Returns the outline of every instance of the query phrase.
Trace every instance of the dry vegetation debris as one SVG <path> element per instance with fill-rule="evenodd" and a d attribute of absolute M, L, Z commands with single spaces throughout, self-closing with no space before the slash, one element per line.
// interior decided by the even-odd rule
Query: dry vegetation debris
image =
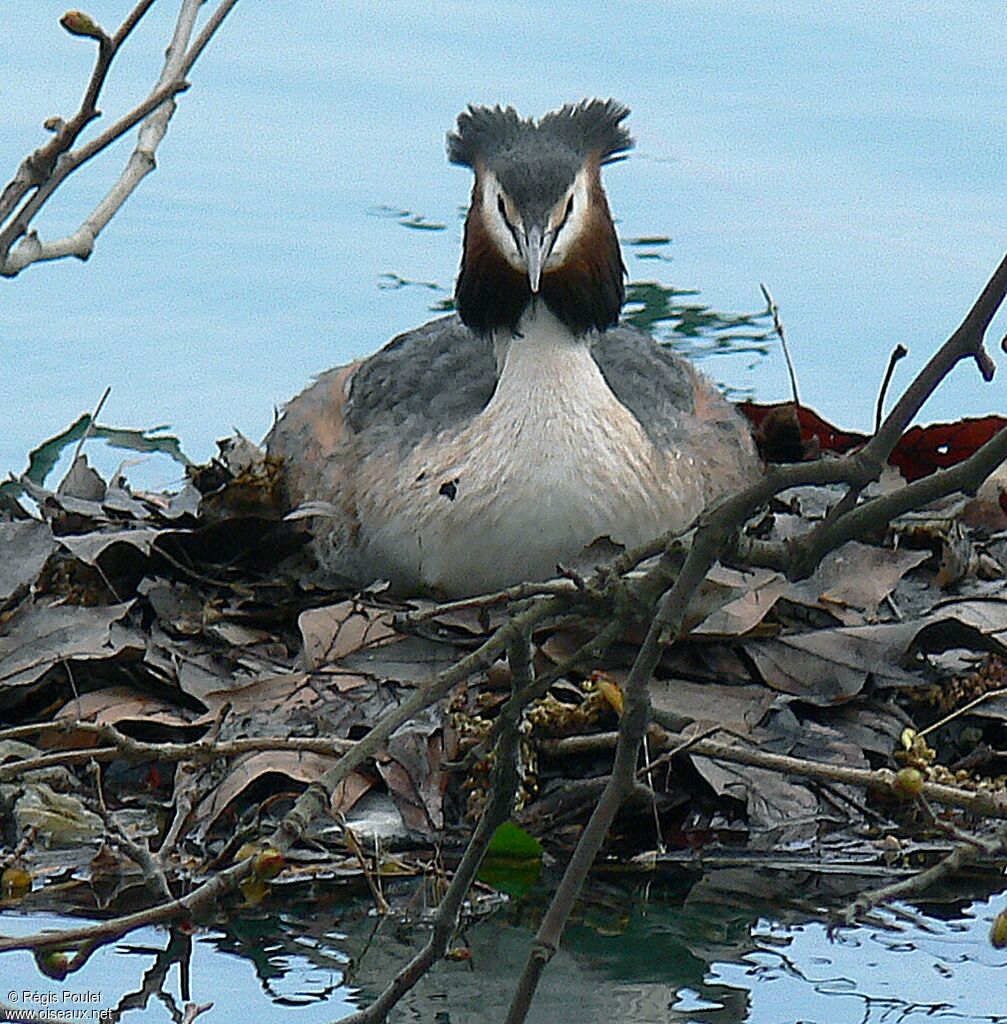
<path fill-rule="evenodd" d="M 159 849 L 170 826 L 175 848 L 163 858 L 173 871 L 202 873 L 235 835 L 258 832 L 419 685 L 483 643 L 527 595 L 449 603 L 394 599 L 379 585 L 361 594 L 317 573 L 296 529 L 275 506 L 275 468 L 241 438 L 222 443 L 220 459 L 189 471 L 190 481 L 179 495 L 133 492 L 121 476 L 106 484 L 80 454 L 55 492 L 24 479 L 24 495 L 0 523 L 0 686 L 4 691 L 0 783 L 10 850 L 32 829 L 35 839 L 19 860 L 45 876 L 56 847 L 74 850 L 73 869 L 81 879 L 104 838 L 95 778 L 67 770 L 93 760 L 104 764 L 100 794 L 107 819 Z M 1007 629 L 1007 532 L 989 529 L 999 510 L 955 497 L 928 511 L 904 517 L 869 543 L 851 540 L 826 556 L 811 576 L 794 582 L 774 569 L 713 566 L 688 606 L 684 636 L 663 651 L 651 689 L 650 767 L 611 840 L 611 852 L 623 858 L 652 850 L 673 861 L 729 842 L 770 863 L 774 852 L 802 850 L 810 861 L 885 859 L 887 834 L 910 846 L 933 829 L 897 801 L 866 796 L 861 786 L 815 774 L 829 766 L 868 771 L 912 764 L 935 782 L 997 792 L 1006 782 L 1003 674 Z M 312 827 L 313 871 L 349 864 L 343 824 L 387 847 L 425 849 L 453 835 L 459 842 L 485 804 L 493 728 L 513 682 L 506 660 L 494 660 L 455 685 L 444 699 L 403 724 L 334 790 L 326 819 Z M 589 612 L 545 620 L 532 634 L 534 668 L 553 682 L 529 706 L 521 725 L 517 821 L 561 847 L 576 835 L 608 776 L 622 707 L 622 687 L 643 633 L 631 620 L 599 657 L 570 668 L 569 660 L 601 625 Z M 830 488 L 799 488 L 781 494 L 746 529 L 763 540 L 789 539 L 812 529 L 838 498 Z M 807 776 L 708 756 L 711 740 L 808 763 Z M 909 739 L 950 713 L 953 717 L 922 746 Z M 550 587 L 574 595 L 577 583 L 560 579 Z"/>

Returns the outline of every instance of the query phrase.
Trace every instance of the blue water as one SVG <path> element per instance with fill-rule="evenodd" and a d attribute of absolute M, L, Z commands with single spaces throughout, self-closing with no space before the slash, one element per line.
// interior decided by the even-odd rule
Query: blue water
<path fill-rule="evenodd" d="M 210 455 L 214 439 L 237 428 L 257 439 L 268 428 L 274 409 L 325 367 L 374 350 L 395 333 L 423 321 L 452 285 L 470 175 L 444 161 L 443 137 L 466 102 L 510 102 L 535 115 L 585 95 L 612 95 L 630 104 L 638 148 L 627 162 L 607 169 L 607 184 L 622 236 L 668 234 L 671 263 L 627 259 L 632 277 L 701 289 L 703 301 L 724 312 L 759 308 L 758 282 L 767 283 L 782 308 L 807 403 L 849 428 L 869 427 L 876 388 L 890 349 L 900 341 L 912 349 L 898 373 L 903 382 L 955 325 L 1007 248 L 1007 183 L 1002 172 L 1007 73 L 1003 59 L 1007 12 L 1003 4 L 738 2 L 556 3 L 266 3 L 243 0 L 199 64 L 150 176 L 101 238 L 91 262 L 36 265 L 0 287 L 0 472 L 23 469 L 26 450 L 95 404 L 107 384 L 113 389 L 102 419 L 123 427 L 171 423 L 194 458 Z M 74 109 L 94 47 L 58 29 L 63 0 L 8 0 L 0 72 L 0 174 L 5 180 L 42 136 L 41 121 Z M 128 108 L 154 77 L 175 5 L 160 0 L 113 71 L 102 107 L 110 117 Z M 47 239 L 75 226 L 127 158 L 125 142 L 74 178 L 36 224 Z M 925 411 L 931 419 L 1004 408 L 1001 381 L 987 387 L 964 365 Z M 708 370 L 731 386 L 751 386 L 766 401 L 787 395 L 782 361 L 776 352 L 750 370 L 746 359 L 708 362 Z M 419 214 L 445 231 L 410 230 L 393 217 L 374 215 L 381 205 Z M 130 4 L 96 0 L 87 9 L 110 29 Z M 445 290 L 382 287 L 384 273 L 436 284 Z"/>
<path fill-rule="evenodd" d="M 528 1024 L 602 1024 L 925 1024 L 932 1021 L 1002 1024 L 1005 953 L 988 944 L 990 921 L 1003 906 L 1003 897 L 972 902 L 942 918 L 902 905 L 915 922 L 882 913 L 888 927 L 854 927 L 832 934 L 819 922 L 782 924 L 729 898 L 711 902 L 665 902 L 666 893 L 643 898 L 615 892 L 608 906 L 596 903 L 578 908 L 557 955 L 545 972 Z M 294 906 L 281 913 L 238 916 L 228 929 L 196 929 L 190 951 L 177 946 L 174 959 L 166 959 L 167 933 L 150 927 L 99 949 L 78 972 L 59 982 L 40 975 L 29 953 L 7 953 L 0 961 L 0 1002 L 19 1008 L 62 1008 L 87 997 L 96 1010 L 123 1009 L 123 1022 L 168 1022 L 185 1001 L 214 1004 L 205 1021 L 328 1024 L 367 1004 L 428 936 L 423 927 L 382 923 L 353 900 L 317 903 L 307 915 Z M 469 961 L 438 964 L 393 1012 L 390 1021 L 482 1024 L 503 1019 L 531 941 L 528 916 L 515 907 L 465 927 L 455 942 L 471 950 Z M 21 917 L 8 910 L 0 915 L 0 933 L 7 935 L 67 926 L 68 919 L 39 915 Z M 143 981 L 151 997 L 141 1006 L 126 994 L 139 992 Z"/>

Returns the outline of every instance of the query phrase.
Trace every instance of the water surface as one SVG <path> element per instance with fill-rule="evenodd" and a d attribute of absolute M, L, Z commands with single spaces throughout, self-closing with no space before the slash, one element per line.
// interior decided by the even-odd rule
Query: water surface
<path fill-rule="evenodd" d="M 638 150 L 606 174 L 622 237 L 669 235 L 668 263 L 627 258 L 631 276 L 700 291 L 704 303 L 723 312 L 758 309 L 758 283 L 766 281 L 780 304 L 796 354 L 804 399 L 846 427 L 868 427 L 878 380 L 890 349 L 900 341 L 912 348 L 899 373 L 902 381 L 956 324 L 1007 247 L 1007 200 L 1002 153 L 1007 92 L 1007 8 L 998 3 L 722 2 L 572 3 L 491 2 L 267 4 L 242 0 L 197 69 L 151 175 L 102 237 L 91 261 L 35 266 L 0 287 L 0 470 L 22 469 L 26 450 L 95 404 L 107 384 L 114 388 L 103 418 L 120 426 L 173 425 L 194 458 L 207 457 L 216 438 L 238 428 L 256 439 L 268 428 L 274 409 L 325 367 L 372 351 L 395 333 L 424 321 L 453 282 L 470 175 L 444 161 L 443 137 L 466 102 L 505 102 L 535 115 L 585 95 L 616 96 L 631 105 Z M 89 67 L 92 43 L 67 36 L 55 23 L 64 3 L 10 0 L 3 8 L 11 26 L 0 53 L 0 168 L 5 178 L 42 135 L 40 122 L 75 105 Z M 160 1 L 114 71 L 102 107 L 111 117 L 149 84 L 167 35 L 172 5 Z M 125 160 L 125 143 L 75 178 L 38 224 L 45 238 L 73 227 Z M 1002 408 L 1001 383 L 983 387 L 972 367 L 962 367 L 926 412 L 944 418 Z M 785 374 L 778 354 L 748 370 L 749 359 L 708 366 L 721 381 L 769 400 L 786 396 Z M 87 9 L 108 27 L 129 7 L 123 0 L 94 0 Z M 441 287 L 388 288 L 388 274 Z M 403 227 L 413 214 L 445 231 Z M 380 206 L 408 212 L 405 218 L 374 215 Z"/>
<path fill-rule="evenodd" d="M 528 1024 L 629 1022 L 652 1024 L 930 1024 L 934 1021 L 979 1024 L 1007 1021 L 1002 1001 L 1005 954 L 987 944 L 990 921 L 1003 906 L 1003 898 L 900 907 L 901 920 L 886 914 L 887 927 L 857 927 L 830 934 L 824 924 L 784 909 L 773 879 L 748 875 L 745 896 L 736 887 L 742 877 L 730 869 L 686 886 L 655 881 L 641 888 L 596 884 L 575 911 L 560 950 L 544 974 Z M 245 909 L 223 926 L 199 930 L 193 938 L 170 937 L 161 929 L 144 929 L 98 951 L 79 972 L 60 982 L 43 978 L 27 953 L 3 955 L 3 980 L 18 979 L 12 991 L 99 993 L 101 1009 L 121 1008 L 123 1022 L 168 1023 L 185 1001 L 216 1004 L 202 1021 L 230 1021 L 239 1002 L 244 1018 L 265 1024 L 329 1024 L 370 1001 L 427 938 L 427 928 L 407 921 L 409 905 L 417 912 L 422 903 L 401 888 L 389 891 L 398 916 L 379 921 L 362 900 L 321 893 L 304 903 L 291 893 L 275 901 L 283 910 Z M 503 1020 L 543 905 L 540 899 L 507 907 L 463 929 L 453 944 L 470 950 L 469 960 L 441 963 L 392 1011 L 391 1023 L 483 1024 Z M 0 913 L 0 932 L 14 934 L 66 923 L 57 917 L 23 917 Z M 794 893 L 811 899 L 827 880 L 807 877 Z"/>

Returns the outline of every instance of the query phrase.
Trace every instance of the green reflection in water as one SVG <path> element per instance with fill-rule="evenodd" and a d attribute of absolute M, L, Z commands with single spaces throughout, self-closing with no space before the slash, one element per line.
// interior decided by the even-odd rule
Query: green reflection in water
<path fill-rule="evenodd" d="M 770 315 L 767 309 L 752 313 L 722 313 L 693 300 L 699 295 L 698 290 L 683 290 L 655 281 L 635 281 L 628 284 L 624 320 L 653 335 L 674 350 L 695 358 L 721 354 L 747 354 L 763 356 L 768 353 L 773 333 Z"/>

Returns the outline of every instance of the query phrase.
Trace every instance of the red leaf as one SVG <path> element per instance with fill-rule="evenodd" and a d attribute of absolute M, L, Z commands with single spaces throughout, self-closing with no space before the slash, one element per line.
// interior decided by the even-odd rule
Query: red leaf
<path fill-rule="evenodd" d="M 953 423 L 941 423 L 910 428 L 896 445 L 888 462 L 897 467 L 908 482 L 927 476 L 939 469 L 953 466 L 968 458 L 1007 425 L 1007 418 L 995 415 L 963 419 Z M 821 451 L 845 453 L 867 441 L 868 435 L 841 430 L 826 421 L 811 409 L 799 405 L 796 409 L 804 451 L 813 452 L 817 443 Z M 759 430 L 769 420 L 768 426 L 786 410 L 792 421 L 794 413 L 793 403 L 762 404 L 743 402 L 736 406 Z M 786 456 L 778 457 L 771 442 L 765 455 L 771 461 L 791 461 Z"/>
<path fill-rule="evenodd" d="M 906 480 L 910 482 L 933 473 L 939 468 L 945 468 L 958 464 L 969 457 L 1007 425 L 1007 419 L 993 414 L 985 417 L 964 419 L 952 424 L 934 424 L 923 427 L 912 427 L 903 435 L 890 456 L 889 462 L 900 469 Z"/>

